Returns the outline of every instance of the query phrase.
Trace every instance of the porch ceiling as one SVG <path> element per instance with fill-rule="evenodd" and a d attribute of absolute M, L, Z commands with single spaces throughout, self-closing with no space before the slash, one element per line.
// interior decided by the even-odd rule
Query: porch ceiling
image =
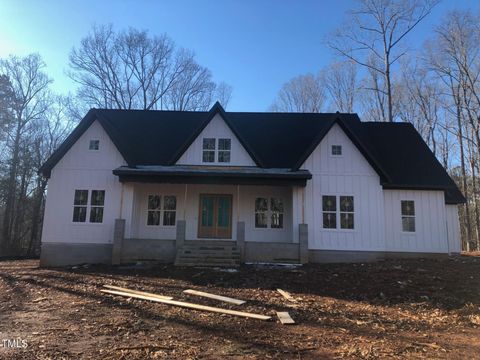
<path fill-rule="evenodd" d="M 202 184 L 226 184 L 249 185 L 302 186 L 306 186 L 306 181 L 312 178 L 312 174 L 307 170 L 294 170 L 283 168 L 269 168 L 247 167 L 223 166 L 174 165 L 176 166 L 138 166 L 134 167 L 122 166 L 112 171 L 114 175 L 118 176 L 121 182 L 173 183 Z"/>

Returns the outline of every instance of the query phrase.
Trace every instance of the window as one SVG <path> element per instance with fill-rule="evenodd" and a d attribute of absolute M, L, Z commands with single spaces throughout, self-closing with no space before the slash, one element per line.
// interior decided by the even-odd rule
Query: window
<path fill-rule="evenodd" d="M 218 162 L 222 162 L 226 163 L 230 162 L 231 143 L 231 139 L 224 138 L 220 138 L 218 141 Z"/>
<path fill-rule="evenodd" d="M 203 141 L 203 154 L 202 161 L 204 162 L 211 163 L 215 162 L 215 145 L 216 139 L 214 138 L 204 138 Z"/>
<path fill-rule="evenodd" d="M 415 232 L 415 208 L 414 201 L 410 200 L 402 200 L 401 203 L 402 228 L 403 232 Z"/>
<path fill-rule="evenodd" d="M 147 226 L 157 226 L 162 224 L 164 226 L 175 226 L 176 222 L 176 196 L 163 196 L 155 194 L 156 195 L 148 195 L 147 208 Z"/>
<path fill-rule="evenodd" d="M 328 229 L 336 229 L 336 197 L 334 196 L 323 196 L 322 199 L 323 221 L 323 228 Z"/>
<path fill-rule="evenodd" d="M 86 223 L 88 207 L 90 211 L 89 216 L 89 223 L 102 223 L 103 221 L 104 208 L 105 198 L 105 190 L 91 190 L 90 204 L 88 201 L 89 197 L 88 196 L 89 190 L 75 190 L 74 197 L 73 222 L 77 222 Z"/>
<path fill-rule="evenodd" d="M 91 195 L 90 223 L 102 223 L 103 219 L 104 205 L 105 195 L 105 191 L 103 190 L 92 190 Z"/>
<path fill-rule="evenodd" d="M 284 225 L 284 207 L 283 200 L 279 198 L 268 198 L 262 197 L 255 199 L 255 228 L 269 228 L 267 227 L 278 229 L 283 229 Z"/>
<path fill-rule="evenodd" d="M 354 196 L 342 196 L 324 195 L 322 199 L 323 227 L 325 229 L 337 229 L 338 225 L 337 218 L 339 218 L 340 229 L 354 229 Z"/>
<path fill-rule="evenodd" d="M 93 151 L 99 150 L 99 140 L 90 140 L 89 145 L 89 150 L 95 150 Z"/>
<path fill-rule="evenodd" d="M 85 222 L 86 220 L 87 207 L 88 199 L 88 190 L 75 190 L 74 201 L 73 218 L 73 222 Z"/>
<path fill-rule="evenodd" d="M 255 203 L 255 227 L 258 228 L 267 228 L 267 221 L 268 203 L 268 199 L 266 198 L 256 198 Z"/>
<path fill-rule="evenodd" d="M 342 146 L 340 145 L 332 145 L 331 150 L 331 154 L 334 156 L 341 156 L 342 154 Z"/>
<path fill-rule="evenodd" d="M 340 229 L 354 229 L 354 200 L 353 196 L 340 196 Z"/>

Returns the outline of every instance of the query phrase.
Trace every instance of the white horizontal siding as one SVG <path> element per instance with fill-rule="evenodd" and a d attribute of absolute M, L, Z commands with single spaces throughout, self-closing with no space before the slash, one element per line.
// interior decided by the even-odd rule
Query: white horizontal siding
<path fill-rule="evenodd" d="M 233 166 L 257 166 L 238 139 L 228 126 L 220 115 L 216 114 L 195 140 L 184 153 L 177 162 L 178 165 L 210 165 Z M 203 149 L 203 138 L 231 138 L 231 156 L 230 163 L 218 163 L 216 157 L 214 163 L 203 163 L 202 159 Z M 218 139 L 217 141 L 217 148 L 218 146 Z"/>
<path fill-rule="evenodd" d="M 121 186 L 117 177 L 112 174 L 111 170 L 126 163 L 100 124 L 96 120 L 71 148 L 53 169 L 48 184 L 44 223 L 42 234 L 42 243 L 56 242 L 69 243 L 110 243 L 113 239 L 114 220 L 120 216 Z M 72 223 L 74 193 L 75 189 L 92 190 L 106 190 L 103 223 L 99 224 L 88 224 L 88 214 L 86 223 Z M 99 151 L 88 151 L 88 146 L 91 139 L 100 140 Z"/>

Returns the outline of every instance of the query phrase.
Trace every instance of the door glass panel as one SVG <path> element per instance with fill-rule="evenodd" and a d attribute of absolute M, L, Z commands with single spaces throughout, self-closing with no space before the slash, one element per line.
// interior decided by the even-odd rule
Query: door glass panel
<path fill-rule="evenodd" d="M 210 227 L 213 226 L 214 204 L 213 198 L 212 197 L 208 197 L 204 196 L 206 197 L 202 197 L 202 211 L 201 222 L 202 226 Z"/>
<path fill-rule="evenodd" d="M 230 223 L 230 213 L 231 203 L 230 205 L 231 199 L 228 197 L 219 197 L 218 200 L 218 211 L 217 226 L 220 227 L 229 227 Z"/>

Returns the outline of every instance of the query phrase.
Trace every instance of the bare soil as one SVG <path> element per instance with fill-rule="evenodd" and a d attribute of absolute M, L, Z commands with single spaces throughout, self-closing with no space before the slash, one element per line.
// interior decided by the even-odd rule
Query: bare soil
<path fill-rule="evenodd" d="M 145 268 L 139 266 L 123 267 L 92 266 L 48 269 L 39 268 L 37 260 L 0 261 L 0 359 L 270 359 L 398 358 L 405 359 L 480 359 L 480 258 L 478 254 L 445 260 L 409 260 L 359 264 L 310 265 L 302 267 L 275 267 L 243 266 L 237 271 L 202 268 L 178 268 L 170 265 Z M 272 321 L 262 321 L 180 308 L 168 305 L 104 294 L 99 291 L 103 284 L 113 284 L 172 296 L 178 300 L 271 315 Z M 187 287 L 245 300 L 246 304 L 238 306 L 186 295 L 181 292 Z M 288 311 L 297 324 L 289 326 L 282 325 L 275 316 L 276 311 Z M 288 291 L 297 299 L 296 303 L 289 302 L 277 292 L 277 287 Z M 5 345 L 5 339 L 18 340 L 16 349 Z"/>

